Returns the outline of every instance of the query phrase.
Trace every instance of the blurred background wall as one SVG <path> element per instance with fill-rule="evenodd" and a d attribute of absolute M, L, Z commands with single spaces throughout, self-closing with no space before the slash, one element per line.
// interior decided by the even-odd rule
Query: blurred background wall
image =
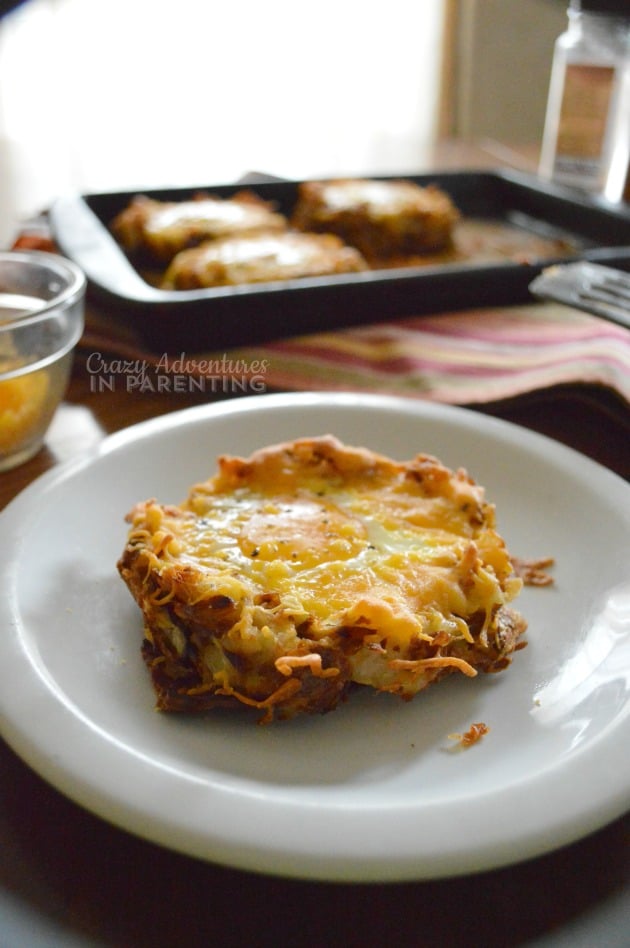
<path fill-rule="evenodd" d="M 288 0 L 242 0 L 237 4 L 180 0 L 167 5 L 147 0 L 27 0 L 0 19 L 0 242 L 6 242 L 16 220 L 35 213 L 66 191 L 125 190 L 231 181 L 252 170 L 296 178 L 343 174 L 410 173 L 427 166 L 434 143 L 442 137 L 536 142 L 540 139 L 554 38 L 565 27 L 565 0 L 387 0 L 386 4 L 331 0 L 297 4 Z"/>
<path fill-rule="evenodd" d="M 146 0 L 31 0 L 5 16 L 0 25 L 0 137 L 4 164 L 0 173 L 13 178 L 13 202 L 21 213 L 38 207 L 65 189 L 106 190 L 230 181 L 253 169 L 295 178 L 390 168 L 394 171 L 412 170 L 437 133 L 444 0 L 388 0 L 386 11 L 379 5 L 326 0 L 300 5 L 288 0 L 242 0 L 238 4 L 181 0 L 167 5 Z"/>
<path fill-rule="evenodd" d="M 512 145 L 541 144 L 554 46 L 557 37 L 566 30 L 568 0 L 449 0 L 447 11 L 446 71 L 452 80 L 443 87 L 440 131 L 442 135 L 470 140 L 489 138 Z"/>

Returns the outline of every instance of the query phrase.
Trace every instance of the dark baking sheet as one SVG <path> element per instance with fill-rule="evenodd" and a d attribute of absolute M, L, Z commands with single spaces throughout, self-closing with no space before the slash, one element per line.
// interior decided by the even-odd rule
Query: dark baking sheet
<path fill-rule="evenodd" d="M 518 304 L 532 299 L 527 286 L 542 268 L 558 260 L 585 258 L 630 270 L 630 209 L 625 205 L 612 206 L 516 172 L 438 172 L 404 177 L 423 185 L 435 183 L 449 193 L 464 217 L 511 223 L 541 236 L 570 239 L 578 248 L 576 253 L 529 262 L 450 262 L 271 283 L 186 291 L 166 291 L 148 284 L 109 233 L 109 223 L 139 191 L 68 196 L 55 203 L 50 214 L 52 233 L 61 251 L 83 268 L 92 293 L 116 304 L 116 312 L 133 325 L 147 345 L 160 349 L 184 347 L 211 350 L 227 346 L 251 344 L 281 337 L 423 313 L 487 306 Z M 289 215 L 295 201 L 298 182 L 279 180 L 246 181 L 230 185 L 200 186 L 181 189 L 152 189 L 140 192 L 161 200 L 184 200 L 202 191 L 227 198 L 245 186 L 275 203 L 280 211 Z"/>

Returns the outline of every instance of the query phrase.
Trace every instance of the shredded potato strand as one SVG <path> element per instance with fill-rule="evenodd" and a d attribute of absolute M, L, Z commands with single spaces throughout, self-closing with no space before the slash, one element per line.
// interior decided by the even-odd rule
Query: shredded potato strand
<path fill-rule="evenodd" d="M 321 655 L 314 653 L 301 656 L 283 656 L 275 660 L 275 666 L 280 673 L 286 676 L 290 676 L 294 668 L 305 667 L 309 667 L 312 674 L 318 677 L 336 677 L 339 673 L 339 669 L 335 667 L 323 669 Z"/>
<path fill-rule="evenodd" d="M 394 670 L 407 670 L 414 674 L 420 674 L 424 669 L 434 667 L 443 667 L 452 666 L 458 669 L 468 677 L 475 677 L 478 673 L 469 663 L 462 659 L 450 656 L 436 656 L 430 658 L 415 660 L 411 660 L 395 659 L 389 662 L 389 667 Z"/>

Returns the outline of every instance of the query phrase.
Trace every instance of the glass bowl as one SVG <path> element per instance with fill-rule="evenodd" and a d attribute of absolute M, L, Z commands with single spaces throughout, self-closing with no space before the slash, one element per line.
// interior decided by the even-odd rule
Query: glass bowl
<path fill-rule="evenodd" d="M 66 390 L 75 347 L 83 331 L 84 319 L 85 276 L 75 265 L 57 255 L 36 251 L 10 251 L 0 253 L 0 472 L 24 463 L 39 450 L 51 420 Z"/>

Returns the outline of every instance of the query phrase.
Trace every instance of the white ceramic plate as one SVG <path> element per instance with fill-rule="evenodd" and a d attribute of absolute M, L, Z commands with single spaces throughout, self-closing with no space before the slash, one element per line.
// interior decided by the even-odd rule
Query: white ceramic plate
<path fill-rule="evenodd" d="M 377 396 L 301 394 L 256 396 L 169 415 L 112 436 L 90 457 L 49 472 L 18 497 L 0 517 L 3 598 L 0 605 L 0 705 L 3 736 L 38 773 L 80 804 L 127 830 L 185 853 L 245 869 L 329 880 L 400 880 L 447 876 L 505 865 L 573 841 L 623 813 L 630 791 L 628 696 L 630 676 L 630 488 L 622 480 L 574 452 L 520 428 L 466 411 Z M 154 713 L 152 688 L 140 657 L 141 615 L 114 568 L 127 536 L 123 516 L 136 501 L 154 496 L 167 503 L 183 500 L 190 484 L 213 474 L 218 453 L 246 453 L 269 442 L 326 433 L 405 459 L 420 451 L 436 454 L 450 466 L 466 466 L 498 506 L 499 527 L 514 554 L 526 557 L 553 555 L 557 561 L 554 587 L 525 590 L 518 603 L 529 620 L 528 644 L 505 673 L 473 679 L 452 677 L 406 704 L 389 695 L 357 694 L 332 714 L 260 728 L 242 715 L 219 711 L 197 718 Z M 447 736 L 481 720 L 491 729 L 481 743 L 457 753 Z"/>

